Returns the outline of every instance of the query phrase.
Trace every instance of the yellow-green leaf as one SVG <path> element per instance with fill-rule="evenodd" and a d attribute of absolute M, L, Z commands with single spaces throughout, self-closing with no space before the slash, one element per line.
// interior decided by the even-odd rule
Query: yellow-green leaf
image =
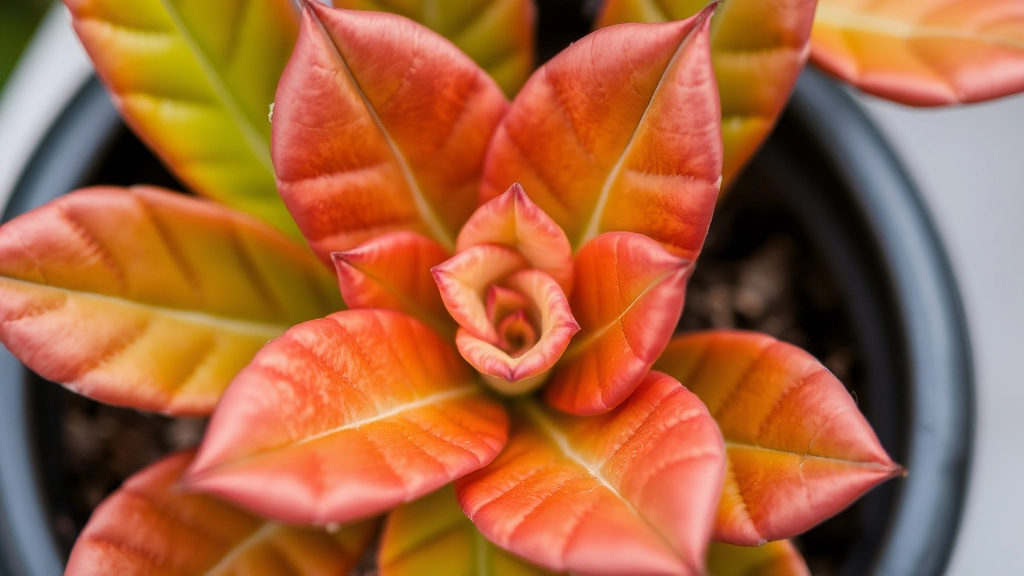
<path fill-rule="evenodd" d="M 449 486 L 419 500 L 402 506 L 391 512 L 385 525 L 379 556 L 379 571 L 381 576 L 418 576 L 424 574 L 439 576 L 540 576 L 556 574 L 519 558 L 487 541 L 460 509 L 453 488 Z"/>
<path fill-rule="evenodd" d="M 534 35 L 535 9 L 532 0 L 333 0 L 334 7 L 392 12 L 415 20 L 449 39 L 461 50 L 467 54 L 496 81 L 509 98 L 515 95 L 533 70 L 534 60 Z"/>
<path fill-rule="evenodd" d="M 720 5 L 712 19 L 711 37 L 712 57 L 722 101 L 722 130 L 724 149 L 723 192 L 758 148 L 773 126 L 807 60 L 809 39 L 817 0 L 727 0 Z M 604 26 L 625 22 L 655 22 L 684 19 L 693 16 L 708 4 L 708 0 L 605 0 L 597 25 Z"/>
<path fill-rule="evenodd" d="M 291 53 L 297 33 L 297 18 L 291 0 L 65 0 L 77 33 L 124 119 L 191 190 L 255 215 L 298 238 L 298 232 L 277 193 L 269 149 L 270 131 L 268 112 L 281 73 Z"/>
<path fill-rule="evenodd" d="M 757 547 L 736 546 L 727 544 L 713 543 L 709 546 L 707 557 L 707 576 L 810 576 L 810 572 L 802 556 L 789 540 L 780 540 Z"/>
<path fill-rule="evenodd" d="M 265 343 L 300 322 L 341 309 L 342 303 L 331 274 L 304 248 L 257 220 L 213 203 L 154 189 L 97 188 L 75 192 L 0 227 L 0 341 L 33 370 L 82 394 L 109 403 L 178 414 L 210 414 L 225 387 Z"/>

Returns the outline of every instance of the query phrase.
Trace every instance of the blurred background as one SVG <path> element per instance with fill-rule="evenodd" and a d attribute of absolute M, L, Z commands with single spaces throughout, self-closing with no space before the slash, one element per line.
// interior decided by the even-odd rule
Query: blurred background
<path fill-rule="evenodd" d="M 1019 371 L 1019 359 L 1024 343 L 1024 141 L 1024 95 L 990 103 L 945 110 L 915 110 L 858 96 L 883 133 L 890 139 L 922 193 L 936 221 L 957 276 L 971 332 L 977 388 L 977 414 L 973 469 L 967 505 L 948 575 L 1024 575 L 1024 556 L 1018 551 L 1024 538 L 1024 490 L 1019 489 L 1024 473 L 1024 426 L 1020 415 L 1024 402 L 1024 380 Z M 59 6 L 43 22 L 51 3 L 45 0 L 0 0 L 0 115 L 0 201 L 4 198 L 21 164 L 65 102 L 90 72 Z M 13 77 L 12 72 L 19 61 L 24 63 Z"/>

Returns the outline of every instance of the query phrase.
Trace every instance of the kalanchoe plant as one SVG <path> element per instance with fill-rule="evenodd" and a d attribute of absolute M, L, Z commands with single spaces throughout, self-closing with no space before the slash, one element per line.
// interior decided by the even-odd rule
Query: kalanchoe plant
<path fill-rule="evenodd" d="M 175 414 L 214 414 L 199 451 L 177 454 L 137 474 L 98 508 L 71 555 L 68 574 L 345 573 L 370 542 L 385 512 L 378 561 L 380 574 L 680 574 L 807 573 L 789 539 L 841 510 L 873 486 L 899 473 L 841 383 L 806 352 L 762 334 L 723 330 L 674 336 L 686 283 L 703 245 L 723 176 L 730 180 L 768 132 L 805 60 L 816 2 L 727 0 L 718 10 L 701 2 L 607 1 L 599 21 L 680 20 L 605 28 L 577 42 L 526 79 L 532 57 L 532 3 L 522 0 L 407 2 L 400 11 L 450 37 L 451 41 L 402 16 L 303 4 L 300 15 L 284 0 L 240 2 L 66 0 L 78 32 L 126 119 L 188 186 L 219 204 L 149 188 L 78 191 L 0 228 L 0 339 L 32 369 L 95 400 Z M 870 12 L 865 2 L 820 1 L 826 23 L 815 25 L 815 58 L 895 95 L 937 94 L 876 79 L 870 56 L 854 67 L 829 50 L 829 26 L 848 21 L 851 34 L 934 35 L 948 28 L 912 25 L 937 2 L 915 2 L 922 10 Z M 957 67 L 946 100 L 992 96 L 1014 87 L 988 85 Z M 984 42 L 1002 33 L 987 31 L 960 40 Z M 386 8 L 386 3 L 351 1 L 349 8 Z M 971 63 L 991 61 L 971 51 Z"/>

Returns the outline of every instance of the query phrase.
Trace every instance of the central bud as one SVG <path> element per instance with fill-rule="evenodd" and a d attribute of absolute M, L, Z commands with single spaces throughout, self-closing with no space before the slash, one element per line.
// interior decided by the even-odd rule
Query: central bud
<path fill-rule="evenodd" d="M 541 385 L 579 327 L 571 314 L 567 295 L 572 289 L 573 265 L 571 250 L 565 234 L 541 209 L 531 202 L 519 185 L 513 185 L 506 193 L 480 207 L 464 226 L 457 240 L 456 255 L 432 270 L 445 307 L 459 325 L 455 340 L 462 356 L 482 374 L 486 382 L 499 391 L 508 394 L 524 394 Z"/>

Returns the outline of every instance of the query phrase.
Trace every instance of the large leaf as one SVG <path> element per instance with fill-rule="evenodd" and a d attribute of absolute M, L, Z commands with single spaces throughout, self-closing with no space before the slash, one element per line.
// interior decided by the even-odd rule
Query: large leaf
<path fill-rule="evenodd" d="M 378 521 L 368 521 L 343 527 L 332 532 L 279 525 L 251 515 L 214 498 L 181 492 L 178 483 L 193 454 L 186 452 L 173 455 L 134 475 L 96 509 L 76 543 L 65 572 L 66 576 L 106 576 L 110 575 L 191 576 L 198 574 L 213 576 L 325 576 L 348 573 L 373 538 Z"/>
<path fill-rule="evenodd" d="M 384 11 L 396 13 L 415 20 L 449 39 L 461 50 L 467 54 L 495 80 L 509 97 L 513 97 L 533 70 L 534 48 L 535 9 L 532 0 L 406 0 L 400 3 L 389 0 L 333 0 L 334 7 Z"/>
<path fill-rule="evenodd" d="M 378 308 L 395 310 L 407 313 L 426 323 L 443 335 L 454 336 L 455 323 L 444 306 L 431 269 L 447 260 L 450 254 L 436 242 L 413 232 L 394 232 L 370 240 L 349 251 L 332 253 L 342 294 L 349 308 Z"/>
<path fill-rule="evenodd" d="M 703 404 L 671 378 L 653 371 L 635 393 L 616 410 L 601 416 L 585 418 L 561 415 L 524 399 L 513 412 L 513 425 L 508 447 L 491 465 L 455 483 L 461 507 L 489 540 L 543 567 L 587 574 L 701 574 L 723 472 L 724 450 L 718 430 Z"/>
<path fill-rule="evenodd" d="M 675 337 L 654 367 L 669 373 L 702 399 L 716 420 L 726 441 L 728 467 L 714 535 L 716 541 L 749 546 L 796 536 L 843 509 L 874 485 L 901 473 L 903 469 L 890 460 L 844 386 L 807 352 L 762 334 L 732 331 L 710 331 Z"/>
<path fill-rule="evenodd" d="M 278 88 L 273 127 L 273 156 L 282 197 L 314 250 L 327 261 L 331 251 L 344 251 L 384 233 L 405 230 L 430 236 L 452 252 L 457 231 L 475 208 L 484 153 L 492 133 L 508 104 L 497 85 L 471 60 L 439 35 L 409 20 L 391 14 L 337 10 L 309 1 L 304 9 L 298 43 Z"/>
<path fill-rule="evenodd" d="M 1016 0 L 820 0 L 812 35 L 812 59 L 818 66 L 872 94 L 907 104 L 925 106 L 982 101 L 1024 90 L 1024 2 Z"/>
<path fill-rule="evenodd" d="M 249 362 L 262 345 L 295 324 L 342 308 L 331 274 L 306 250 L 254 219 L 215 204 L 152 188 L 98 188 L 75 192 L 6 224 L 0 231 L 0 340 L 35 372 L 99 401 L 178 414 L 208 414 L 232 377 Z"/>
<path fill-rule="evenodd" d="M 489 463 L 505 445 L 508 421 L 502 406 L 489 399 L 450 344 L 412 317 L 388 310 L 351 310 L 299 325 L 265 346 L 229 388 L 214 415 L 187 482 L 191 487 L 220 495 L 269 517 L 292 523 L 328 524 L 368 517 L 417 498 Z"/>
<path fill-rule="evenodd" d="M 670 339 L 679 319 L 683 304 L 685 283 L 693 263 L 672 255 L 656 242 L 638 234 L 619 232 L 602 234 L 586 245 L 579 253 L 576 260 L 577 288 L 571 299 L 571 311 L 582 328 L 558 365 L 551 382 L 545 390 L 545 397 L 552 406 L 569 413 L 581 415 L 599 414 L 618 406 L 641 382 Z"/>
<path fill-rule="evenodd" d="M 278 196 L 270 154 L 270 125 L 266 117 L 281 73 L 292 50 L 297 31 L 297 18 L 290 0 L 66 0 L 77 33 L 124 118 L 135 131 L 192 190 L 253 214 L 298 238 L 294 224 Z"/>
<path fill-rule="evenodd" d="M 727 0 L 716 12 L 711 23 L 711 39 L 712 59 L 721 97 L 724 155 L 723 164 L 724 191 L 770 132 L 807 60 L 808 44 L 817 0 Z M 708 0 L 605 0 L 596 25 L 605 26 L 626 22 L 658 22 L 688 18 L 696 14 L 708 4 Z"/>
<path fill-rule="evenodd" d="M 707 561 L 707 576 L 810 576 L 810 572 L 801 555 L 789 540 L 781 540 L 754 547 L 734 546 L 729 544 L 713 543 L 709 546 Z"/>
<path fill-rule="evenodd" d="M 513 182 L 520 182 L 532 200 L 562 227 L 575 251 L 601 232 L 623 230 L 645 234 L 692 260 L 701 249 L 719 189 L 721 170 L 720 108 L 710 61 L 708 31 L 710 8 L 692 20 L 658 24 L 631 24 L 600 30 L 573 44 L 535 73 L 517 97 L 495 134 L 487 159 L 481 199 L 488 200 L 504 193 Z"/>
<path fill-rule="evenodd" d="M 380 547 L 378 570 L 381 576 L 421 576 L 425 574 L 436 576 L 544 576 L 555 574 L 533 565 L 488 542 L 460 509 L 451 485 L 433 494 L 396 509 L 388 515 Z"/>

